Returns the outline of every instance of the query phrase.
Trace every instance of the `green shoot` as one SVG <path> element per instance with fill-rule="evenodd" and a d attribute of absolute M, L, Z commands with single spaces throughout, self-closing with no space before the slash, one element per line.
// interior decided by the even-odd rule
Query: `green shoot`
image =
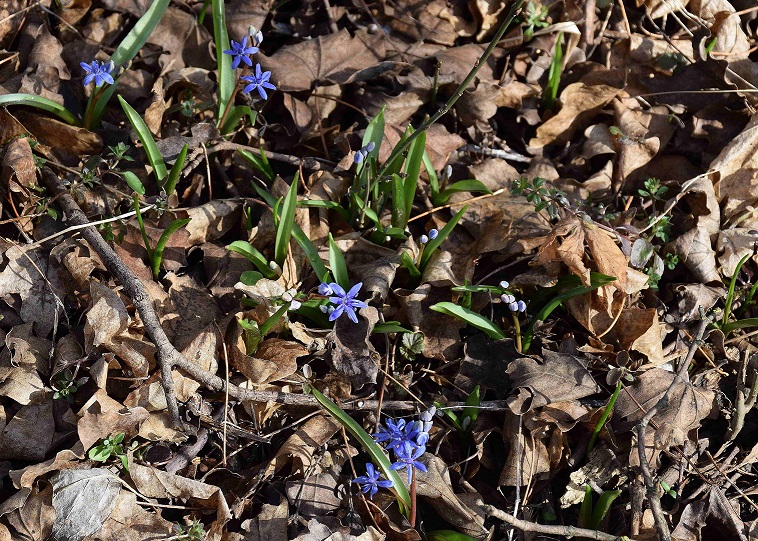
<path fill-rule="evenodd" d="M 167 197 L 171 195 L 175 191 L 179 178 L 179 176 L 184 165 L 188 151 L 188 145 L 185 144 L 176 159 L 176 160 L 169 173 L 163 188 Z"/>
<path fill-rule="evenodd" d="M 610 417 L 612 411 L 622 386 L 622 382 L 620 378 L 616 385 L 615 389 L 608 402 L 591 436 L 587 449 L 587 454 L 593 449 L 598 436 Z"/>
<path fill-rule="evenodd" d="M 191 219 L 180 219 L 172 221 L 162 233 L 154 248 L 151 247 L 150 240 L 145 227 L 139 204 L 138 196 L 134 196 L 133 206 L 147 252 L 151 270 L 154 278 L 158 280 L 164 250 L 170 237 L 182 227 L 189 223 Z"/>
<path fill-rule="evenodd" d="M 245 241 L 235 241 L 226 246 L 227 249 L 244 256 L 259 270 L 262 275 L 269 279 L 275 279 L 279 276 L 271 269 L 269 263 L 260 251 L 259 251 L 249 243 Z"/>
<path fill-rule="evenodd" d="M 81 122 L 76 117 L 76 116 L 63 106 L 51 100 L 35 95 L 19 93 L 0 95 L 0 107 L 5 107 L 11 105 L 29 106 L 52 113 L 68 124 L 75 126 L 81 126 Z"/>
<path fill-rule="evenodd" d="M 162 156 L 148 127 L 140 115 L 119 95 L 118 99 L 128 119 L 138 136 L 144 148 L 150 163 L 154 171 L 154 175 L 161 184 L 168 174 L 166 166 Z"/>
<path fill-rule="evenodd" d="M 350 289 L 350 284 L 344 255 L 337 245 L 330 232 L 328 237 L 329 247 L 329 262 L 332 274 L 334 276 L 335 282 L 346 290 Z"/>
<path fill-rule="evenodd" d="M 262 174 L 269 183 L 271 183 L 275 180 L 276 176 L 267 158 L 263 149 L 260 149 L 260 157 L 247 150 L 238 150 L 239 154 L 249 162 Z"/>
<path fill-rule="evenodd" d="M 548 81 L 543 100 L 545 109 L 553 110 L 556 103 L 560 81 L 563 59 L 563 50 L 562 45 L 563 33 L 559 31 L 552 60 L 548 72 Z"/>
<path fill-rule="evenodd" d="M 482 331 L 493 340 L 501 340 L 506 338 L 506 335 L 491 321 L 485 317 L 477 313 L 450 302 L 441 302 L 429 307 L 433 310 L 445 314 L 453 316 Z"/>
<path fill-rule="evenodd" d="M 296 173 L 282 205 L 281 215 L 277 224 L 277 231 L 275 243 L 274 260 L 281 269 L 289 251 L 289 245 L 292 234 L 293 227 L 297 202 L 297 185 L 299 178 L 299 173 Z M 275 207 L 275 221 L 278 214 Z"/>

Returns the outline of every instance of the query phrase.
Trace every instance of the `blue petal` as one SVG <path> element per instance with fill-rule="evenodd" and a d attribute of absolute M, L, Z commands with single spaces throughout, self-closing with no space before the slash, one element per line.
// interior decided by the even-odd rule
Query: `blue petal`
<path fill-rule="evenodd" d="M 345 310 L 350 320 L 354 322 L 354 323 L 358 323 L 358 319 L 356 314 L 352 307 L 350 306 L 345 306 Z"/>
<path fill-rule="evenodd" d="M 367 308 L 368 306 L 366 302 L 359 300 L 355 299 L 351 299 L 350 304 L 355 308 Z"/>
<path fill-rule="evenodd" d="M 330 315 L 329 317 L 329 321 L 335 321 L 343 313 L 345 309 L 345 305 L 339 305 Z"/>
<path fill-rule="evenodd" d="M 258 89 L 257 87 L 258 92 L 262 99 L 266 100 L 267 98 L 267 94 L 264 88 L 259 84 Z"/>
<path fill-rule="evenodd" d="M 104 73 L 102 76 L 105 81 L 109 84 L 114 84 L 114 80 L 112 76 L 108 73 Z"/>
<path fill-rule="evenodd" d="M 354 298 L 358 293 L 360 290 L 363 284 L 364 283 L 360 282 L 356 284 L 349 290 L 348 295 L 350 298 Z"/>
<path fill-rule="evenodd" d="M 87 75 L 86 75 L 84 79 L 83 84 L 85 86 L 89 85 L 92 80 L 94 79 L 95 75 L 91 73 Z"/>
<path fill-rule="evenodd" d="M 252 61 L 246 54 L 239 57 L 237 57 L 243 61 L 243 62 L 249 66 L 252 66 Z"/>
<path fill-rule="evenodd" d="M 333 291 L 336 295 L 340 297 L 344 297 L 346 296 L 346 292 L 345 291 L 339 284 L 335 283 L 331 283 L 328 285 L 330 285 Z"/>
<path fill-rule="evenodd" d="M 239 67 L 240 59 L 241 57 L 236 55 L 233 57 L 232 64 L 232 69 L 237 69 L 238 65 Z"/>

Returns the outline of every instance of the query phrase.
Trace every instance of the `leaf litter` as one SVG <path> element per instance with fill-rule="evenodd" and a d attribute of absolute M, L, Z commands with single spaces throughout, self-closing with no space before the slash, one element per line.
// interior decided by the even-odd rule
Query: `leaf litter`
<path fill-rule="evenodd" d="M 295 3 L 275 8 L 243 1 L 187 3 L 85 0 L 56 5 L 12 1 L 0 7 L 0 458 L 0 538 L 14 539 L 514 539 L 575 534 L 600 539 L 753 539 L 758 519 L 755 497 L 756 287 L 758 237 L 755 115 L 758 68 L 755 7 L 736 0 L 559 3 L 529 0 L 475 76 L 467 77 L 515 3 L 504 2 Z M 310 386 L 327 395 L 369 435 L 389 420 L 404 421 L 436 404 L 433 428 L 409 441 L 418 453 L 411 511 L 392 502 L 400 487 L 370 495 L 357 484 L 373 455 L 344 419 L 321 410 Z M 85 84 L 80 62 L 124 57 L 129 29 L 165 3 L 160 22 L 116 69 L 117 92 L 142 116 L 167 171 L 177 163 L 178 189 L 168 194 L 149 137 L 127 121 L 114 98 L 96 123 L 91 111 L 109 85 Z M 255 69 L 244 73 L 253 93 L 232 91 L 217 33 L 260 49 L 252 57 L 271 78 L 265 102 Z M 319 289 L 322 281 L 349 289 L 360 282 L 358 321 L 329 315 L 339 306 Z M 62 193 L 77 204 L 115 254 L 107 255 L 75 225 Z M 423 153 L 411 143 L 395 165 L 387 161 L 421 123 L 442 108 L 451 111 L 425 130 Z M 436 246 L 434 238 L 460 211 L 459 222 Z M 184 217 L 190 222 L 163 239 L 168 224 Z M 99 462 L 92 450 L 124 443 Z M 157 278 L 148 267 L 163 241 Z M 223 118 L 217 103 L 225 94 L 233 107 Z M 225 248 L 239 240 L 249 244 L 245 254 Z"/>

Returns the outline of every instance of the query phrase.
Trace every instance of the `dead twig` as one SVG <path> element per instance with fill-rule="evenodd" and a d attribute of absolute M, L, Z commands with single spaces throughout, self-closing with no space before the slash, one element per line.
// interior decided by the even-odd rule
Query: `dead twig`
<path fill-rule="evenodd" d="M 645 431 L 651 420 L 661 408 L 668 404 L 672 390 L 679 382 L 686 382 L 687 370 L 703 338 L 706 329 L 712 320 L 712 316 L 701 310 L 701 321 L 696 335 L 689 348 L 687 356 L 679 365 L 675 377 L 663 395 L 658 401 L 642 418 L 635 428 L 637 436 L 637 446 L 640 464 L 640 468 L 645 484 L 648 502 L 654 517 L 657 530 L 661 541 L 671 541 L 671 534 L 662 509 L 660 497 L 657 490 L 657 484 L 654 480 L 646 454 L 645 441 Z"/>
<path fill-rule="evenodd" d="M 562 536 L 568 538 L 581 537 L 598 541 L 632 541 L 629 537 L 623 536 L 618 536 L 598 531 L 570 526 L 554 525 L 544 525 L 519 519 L 491 505 L 486 505 L 484 508 L 485 513 L 505 522 L 522 531 Z"/>

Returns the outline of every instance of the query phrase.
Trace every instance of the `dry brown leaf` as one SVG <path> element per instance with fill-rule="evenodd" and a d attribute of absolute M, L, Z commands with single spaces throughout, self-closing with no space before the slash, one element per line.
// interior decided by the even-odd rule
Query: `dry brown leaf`
<path fill-rule="evenodd" d="M 607 84 L 588 85 L 578 81 L 567 86 L 560 95 L 561 108 L 557 114 L 542 124 L 537 130 L 536 137 L 530 140 L 529 146 L 536 152 L 551 144 L 559 145 L 570 141 L 577 131 L 585 128 L 599 111 L 613 100 L 623 89 Z"/>
<path fill-rule="evenodd" d="M 3 187 L 8 186 L 12 192 L 21 193 L 29 189 L 37 184 L 36 173 L 36 166 L 28 137 L 20 137 L 11 142 L 6 149 L 3 161 L 3 168 L 0 177 L 0 183 Z"/>
<path fill-rule="evenodd" d="M 285 488 L 286 493 L 291 505 L 295 506 L 305 517 L 319 517 L 338 510 L 343 499 L 338 493 L 337 488 L 341 482 L 338 475 L 333 471 L 312 475 L 302 480 L 288 481 Z"/>
<path fill-rule="evenodd" d="M 335 372 L 349 379 L 354 389 L 360 389 L 366 384 L 375 383 L 379 365 L 380 356 L 369 340 L 374 327 L 379 320 L 379 315 L 377 309 L 370 306 L 359 311 L 358 323 L 354 323 L 345 315 L 337 319 L 333 330 L 327 337 L 329 345 L 327 349 L 329 353 L 327 359 L 330 365 Z"/>
<path fill-rule="evenodd" d="M 426 472 L 416 470 L 417 490 L 418 495 L 426 499 L 439 515 L 443 517 L 463 533 L 478 539 L 487 534 L 484 524 L 485 516 L 481 506 L 470 507 L 463 503 L 453 490 L 447 465 L 443 459 L 431 453 L 424 453 L 419 459 L 427 468 Z M 404 474 L 400 477 L 405 479 Z"/>
<path fill-rule="evenodd" d="M 139 434 L 139 426 L 149 415 L 148 411 L 141 407 L 128 408 L 108 396 L 105 390 L 99 388 L 79 411 L 80 419 L 77 426 L 79 437 L 84 449 L 88 449 L 99 440 L 121 432 L 125 433 L 126 440 Z"/>
<path fill-rule="evenodd" d="M 298 343 L 277 338 L 268 338 L 260 343 L 254 355 L 248 356 L 239 348 L 232 348 L 232 365 L 254 384 L 262 384 L 284 379 L 297 372 L 297 357 L 305 355 L 309 352 L 305 347 Z"/>
<path fill-rule="evenodd" d="M 573 355 L 543 350 L 544 361 L 541 363 L 532 358 L 522 357 L 511 362 L 505 370 L 512 383 L 512 388 L 518 392 L 507 399 L 510 409 L 517 415 L 551 403 L 583 398 L 593 394 L 600 390 L 582 359 Z"/>
<path fill-rule="evenodd" d="M 45 336 L 52 330 L 62 315 L 64 290 L 60 272 L 50 259 L 48 251 L 44 249 L 13 246 L 3 253 L 8 263 L 0 274 L 0 297 L 8 302 L 16 294 L 21 301 L 20 307 L 14 306 L 22 320 L 29 323 L 34 322 L 38 336 Z"/>
<path fill-rule="evenodd" d="M 132 492 L 125 490 L 121 490 L 115 506 L 111 513 L 98 532 L 89 537 L 84 541 L 144 541 L 149 538 L 164 539 L 176 533 L 172 522 L 167 521 L 158 514 L 147 510 L 137 504 L 137 496 Z"/>
<path fill-rule="evenodd" d="M 52 400 L 47 400 L 39 404 L 29 404 L 22 407 L 7 424 L 0 434 L 0 459 L 8 459 L 42 461 L 53 446 L 56 429 L 53 414 L 53 405 Z"/>
<path fill-rule="evenodd" d="M 136 376 L 141 377 L 146 376 L 151 362 L 154 362 L 155 346 L 142 340 L 129 332 L 130 317 L 122 300 L 114 291 L 96 281 L 92 281 L 90 292 L 93 304 L 91 308 L 87 313 L 87 321 L 84 328 L 85 340 L 85 349 L 88 353 L 101 346 L 107 350 L 115 354 L 126 363 Z"/>
<path fill-rule="evenodd" d="M 319 415 L 310 419 L 285 441 L 276 454 L 266 466 L 263 474 L 266 479 L 271 476 L 277 471 L 287 464 L 291 462 L 295 475 L 302 477 L 314 464 L 314 455 L 320 446 L 324 444 L 340 429 L 340 425 L 330 417 L 325 415 Z"/>
<path fill-rule="evenodd" d="M 330 82 L 336 84 L 344 83 L 357 71 L 372 66 L 383 59 L 385 43 L 380 35 L 370 35 L 361 29 L 351 37 L 349 32 L 345 29 L 335 34 L 329 34 L 310 40 L 283 47 L 270 57 L 260 56 L 261 66 L 274 74 L 275 83 L 280 90 L 288 92 L 295 91 L 310 90 L 314 82 Z"/>

